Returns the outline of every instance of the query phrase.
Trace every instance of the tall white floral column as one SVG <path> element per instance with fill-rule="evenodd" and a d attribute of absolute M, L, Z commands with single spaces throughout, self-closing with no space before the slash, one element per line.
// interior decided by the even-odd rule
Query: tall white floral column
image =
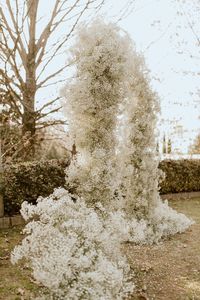
<path fill-rule="evenodd" d="M 133 67 L 132 77 L 130 77 L 130 97 L 125 99 L 123 108 L 124 116 L 123 129 L 122 131 L 123 141 L 120 154 L 121 158 L 121 163 L 123 171 L 122 181 L 125 203 L 125 210 L 130 222 L 132 228 L 131 239 L 136 242 L 149 243 L 156 242 L 162 237 L 185 231 L 192 223 L 186 216 L 178 213 L 169 207 L 167 202 L 163 203 L 159 194 L 159 180 L 162 175 L 160 170 L 158 169 L 159 159 L 156 153 L 156 127 L 157 117 L 159 110 L 159 102 L 156 94 L 152 91 L 148 77 L 148 72 L 143 61 L 143 58 L 135 53 L 133 59 L 132 69 Z"/>
<path fill-rule="evenodd" d="M 77 194 L 84 197 L 88 203 L 93 204 L 100 200 L 107 207 L 113 205 L 114 194 L 118 185 L 118 175 L 115 171 L 116 132 L 117 118 L 120 103 L 127 93 L 126 83 L 128 82 L 129 72 L 131 44 L 128 36 L 120 31 L 118 27 L 112 24 L 106 24 L 99 20 L 88 27 L 80 29 L 76 43 L 73 48 L 72 53 L 72 59 L 76 63 L 75 77 L 74 81 L 67 84 L 63 90 L 64 99 L 63 104 L 69 124 L 70 135 L 74 138 L 77 148 L 78 153 L 77 160 L 73 161 L 70 167 L 67 171 L 67 180 L 71 188 L 76 187 Z"/>
<path fill-rule="evenodd" d="M 123 146 L 120 153 L 124 167 L 124 180 L 123 184 L 125 189 L 126 197 L 126 210 L 128 214 L 139 219 L 145 218 L 149 216 L 154 208 L 157 204 L 158 192 L 158 183 L 160 175 L 158 168 L 158 158 L 155 151 L 156 147 L 155 134 L 157 117 L 159 109 L 159 102 L 156 94 L 151 90 L 147 76 L 147 72 L 144 65 L 143 58 L 135 53 L 133 57 L 132 71 L 133 75 L 130 79 L 130 97 L 124 100 L 124 118 L 122 135 L 123 137 Z"/>

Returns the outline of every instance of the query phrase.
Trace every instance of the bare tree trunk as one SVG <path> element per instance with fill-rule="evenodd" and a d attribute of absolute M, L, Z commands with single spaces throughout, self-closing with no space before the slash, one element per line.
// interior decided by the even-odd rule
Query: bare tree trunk
<path fill-rule="evenodd" d="M 4 194 L 0 193 L 0 217 L 3 217 L 4 215 L 4 208 L 3 195 Z"/>
<path fill-rule="evenodd" d="M 28 7 L 27 7 L 30 24 L 29 29 L 29 36 L 28 51 L 26 65 L 26 77 L 24 90 L 23 95 L 23 109 L 24 109 L 22 121 L 23 125 L 23 134 L 30 136 L 31 149 L 29 153 L 26 157 L 30 159 L 34 158 L 35 150 L 35 134 L 36 130 L 35 107 L 35 96 L 37 88 L 36 83 L 36 57 L 37 53 L 36 48 L 36 40 L 35 36 L 36 32 L 36 28 L 37 12 L 39 0 L 34 1 L 30 0 L 27 3 Z"/>
<path fill-rule="evenodd" d="M 34 158 L 35 152 L 35 140 L 36 124 L 34 106 L 34 97 L 30 97 L 30 99 L 25 93 L 23 101 L 24 105 L 24 110 L 22 120 L 23 127 L 22 128 L 22 133 L 24 137 L 25 135 L 27 139 L 30 143 L 30 148 L 29 146 L 30 151 L 25 155 L 26 160 L 30 160 Z"/>
<path fill-rule="evenodd" d="M 4 215 L 4 208 L 3 193 L 3 164 L 2 160 L 1 145 L 1 136 L 0 138 L 0 217 L 3 217 Z"/>
<path fill-rule="evenodd" d="M 34 107 L 34 103 L 30 100 L 33 100 L 31 99 L 26 96 L 24 98 L 24 105 L 23 122 L 23 134 L 26 134 L 26 132 L 30 132 L 31 137 L 33 137 L 35 135 L 36 127 Z"/>
<path fill-rule="evenodd" d="M 28 58 L 27 66 L 26 79 L 25 85 L 23 93 L 23 110 L 22 123 L 23 125 L 22 130 L 22 134 L 26 136 L 30 143 L 30 149 L 29 153 L 25 156 L 27 160 L 33 159 L 34 158 L 35 150 L 35 144 L 36 122 L 35 101 L 36 88 L 35 71 L 36 70 L 35 65 L 35 59 L 34 46 L 30 51 Z"/>

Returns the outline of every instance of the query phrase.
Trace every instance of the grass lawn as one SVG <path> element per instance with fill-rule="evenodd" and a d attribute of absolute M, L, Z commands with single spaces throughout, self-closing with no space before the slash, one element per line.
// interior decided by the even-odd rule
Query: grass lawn
<path fill-rule="evenodd" d="M 171 201 L 169 204 L 179 211 L 194 219 L 196 223 L 185 233 L 177 235 L 168 240 L 153 246 L 136 246 L 130 243 L 123 246 L 124 250 L 135 273 L 134 281 L 137 285 L 135 292 L 129 299 L 170 300 L 200 300 L 200 199 L 196 199 Z M 0 230 L 0 300 L 25 300 L 31 299 L 38 295 L 41 288 L 35 284 L 29 269 L 23 263 L 19 266 L 12 266 L 10 262 L 10 252 L 18 242 L 24 237 L 20 234 L 21 228 L 15 228 L 7 230 Z"/>

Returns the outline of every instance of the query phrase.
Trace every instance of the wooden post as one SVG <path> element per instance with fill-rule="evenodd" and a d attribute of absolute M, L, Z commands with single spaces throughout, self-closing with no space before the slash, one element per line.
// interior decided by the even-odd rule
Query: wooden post
<path fill-rule="evenodd" d="M 1 142 L 1 135 L 0 137 L 0 217 L 3 217 L 4 215 L 4 208 L 3 193 L 3 164 L 2 157 Z"/>

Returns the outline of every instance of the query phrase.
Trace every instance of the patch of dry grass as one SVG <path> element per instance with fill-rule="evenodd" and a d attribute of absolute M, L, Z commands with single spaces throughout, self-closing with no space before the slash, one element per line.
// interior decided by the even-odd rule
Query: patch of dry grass
<path fill-rule="evenodd" d="M 17 227 L 19 228 L 15 228 L 4 230 L 0 230 L 0 290 L 0 300 L 26 300 L 34 298 L 38 293 L 38 286 L 35 284 L 30 271 L 26 266 L 25 263 L 21 263 L 21 264 L 17 266 L 13 266 L 10 261 L 10 254 L 13 249 L 15 245 L 19 244 L 19 243 L 23 237 L 21 234 L 21 227 Z"/>
<path fill-rule="evenodd" d="M 132 244 L 125 245 L 125 251 L 132 267 L 135 271 L 135 282 L 137 287 L 135 292 L 130 299 L 169 300 L 200 300 L 200 199 L 196 199 L 171 201 L 170 206 L 192 218 L 196 223 L 185 233 L 176 235 L 168 240 L 153 246 L 136 246 Z"/>

